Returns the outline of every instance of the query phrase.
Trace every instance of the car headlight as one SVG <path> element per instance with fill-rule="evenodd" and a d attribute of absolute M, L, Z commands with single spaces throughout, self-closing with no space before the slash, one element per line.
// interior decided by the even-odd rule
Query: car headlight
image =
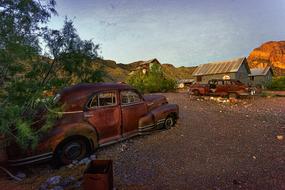
<path fill-rule="evenodd" d="M 59 95 L 61 94 L 56 94 L 53 99 L 53 103 L 57 103 L 59 100 L 61 96 Z"/>

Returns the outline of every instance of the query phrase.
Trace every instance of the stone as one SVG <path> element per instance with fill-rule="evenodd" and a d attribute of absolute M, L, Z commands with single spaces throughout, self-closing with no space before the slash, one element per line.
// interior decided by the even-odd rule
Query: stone
<path fill-rule="evenodd" d="M 60 186 L 56 186 L 50 189 L 51 190 L 64 190 L 64 188 Z"/>
<path fill-rule="evenodd" d="M 54 185 L 55 185 L 59 184 L 62 179 L 62 177 L 60 176 L 55 176 L 51 177 L 46 180 L 47 186 Z"/>
<path fill-rule="evenodd" d="M 90 163 L 92 161 L 88 158 L 85 158 L 80 161 L 79 162 L 80 165 L 84 165 L 82 164 L 86 165 Z"/>
<path fill-rule="evenodd" d="M 21 179 L 25 179 L 27 177 L 25 173 L 21 172 L 17 172 L 15 176 Z"/>
<path fill-rule="evenodd" d="M 60 186 L 64 187 L 64 188 L 69 186 L 75 183 L 76 182 L 77 182 L 76 178 L 72 176 L 70 176 L 65 178 L 60 182 Z"/>
<path fill-rule="evenodd" d="M 95 154 L 94 154 L 90 156 L 91 161 L 92 160 L 96 160 L 97 158 Z"/>

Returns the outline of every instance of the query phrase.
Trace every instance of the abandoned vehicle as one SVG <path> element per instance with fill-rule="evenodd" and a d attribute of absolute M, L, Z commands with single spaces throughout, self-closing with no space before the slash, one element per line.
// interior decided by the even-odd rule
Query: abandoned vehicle
<path fill-rule="evenodd" d="M 69 164 L 75 160 L 79 160 L 87 156 L 98 148 L 115 143 L 134 136 L 148 133 L 154 130 L 166 128 L 168 129 L 175 125 L 179 115 L 179 107 L 175 104 L 169 104 L 164 96 L 160 95 L 141 95 L 137 90 L 126 84 L 108 83 L 98 83 L 94 84 L 79 84 L 62 90 L 56 97 L 60 105 L 64 105 L 64 111 L 62 117 L 57 120 L 54 125 L 40 141 L 35 150 L 29 150 L 25 151 L 15 144 L 11 143 L 10 147 L 7 147 L 8 161 L 9 165 L 16 166 L 40 162 L 49 160 L 53 160 L 53 163 L 59 166 Z"/>
<path fill-rule="evenodd" d="M 208 80 L 208 84 L 201 84 L 197 83 L 190 86 L 189 88 L 189 92 L 190 94 L 199 95 L 209 95 L 227 97 L 237 98 L 241 96 L 246 96 L 250 95 L 250 88 L 242 83 L 238 80 L 229 79 L 229 80 L 216 79 Z"/>

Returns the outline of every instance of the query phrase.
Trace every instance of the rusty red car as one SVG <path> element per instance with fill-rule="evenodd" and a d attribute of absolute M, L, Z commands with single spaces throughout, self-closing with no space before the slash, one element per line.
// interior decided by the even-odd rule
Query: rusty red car
<path fill-rule="evenodd" d="M 225 80 L 221 79 L 213 79 L 208 81 L 208 84 L 201 84 L 197 83 L 190 86 L 189 89 L 189 93 L 197 96 L 202 95 L 207 95 L 218 96 L 236 98 L 243 96 L 247 96 L 251 94 L 251 89 L 247 86 L 238 80 L 230 79 Z"/>
<path fill-rule="evenodd" d="M 49 160 L 53 160 L 53 163 L 57 165 L 66 165 L 72 163 L 73 161 L 82 159 L 101 147 L 108 145 L 139 135 L 145 134 L 155 130 L 163 129 L 168 129 L 174 126 L 179 116 L 179 109 L 177 105 L 168 103 L 166 97 L 159 95 L 142 95 L 135 89 L 127 84 L 109 83 L 98 83 L 94 84 L 79 84 L 64 89 L 54 97 L 59 103 L 64 106 L 63 116 L 56 121 L 54 125 L 40 141 L 36 148 L 37 149 L 24 151 L 14 144 L 7 148 L 8 160 L 8 165 L 15 166 L 30 164 Z"/>

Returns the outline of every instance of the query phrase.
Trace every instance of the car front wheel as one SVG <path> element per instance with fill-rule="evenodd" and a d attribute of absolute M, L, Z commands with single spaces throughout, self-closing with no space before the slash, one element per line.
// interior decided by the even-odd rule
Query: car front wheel
<path fill-rule="evenodd" d="M 78 138 L 72 138 L 67 140 L 59 145 L 55 152 L 55 163 L 54 163 L 56 167 L 60 167 L 62 165 L 67 165 L 72 163 L 73 161 L 80 160 L 86 157 L 90 154 L 90 147 L 88 142 L 89 141 L 85 139 L 80 137 L 76 137 Z"/>
<path fill-rule="evenodd" d="M 165 121 L 164 124 L 164 128 L 166 129 L 170 129 L 171 127 L 175 125 L 175 120 L 174 116 L 168 116 Z"/>

